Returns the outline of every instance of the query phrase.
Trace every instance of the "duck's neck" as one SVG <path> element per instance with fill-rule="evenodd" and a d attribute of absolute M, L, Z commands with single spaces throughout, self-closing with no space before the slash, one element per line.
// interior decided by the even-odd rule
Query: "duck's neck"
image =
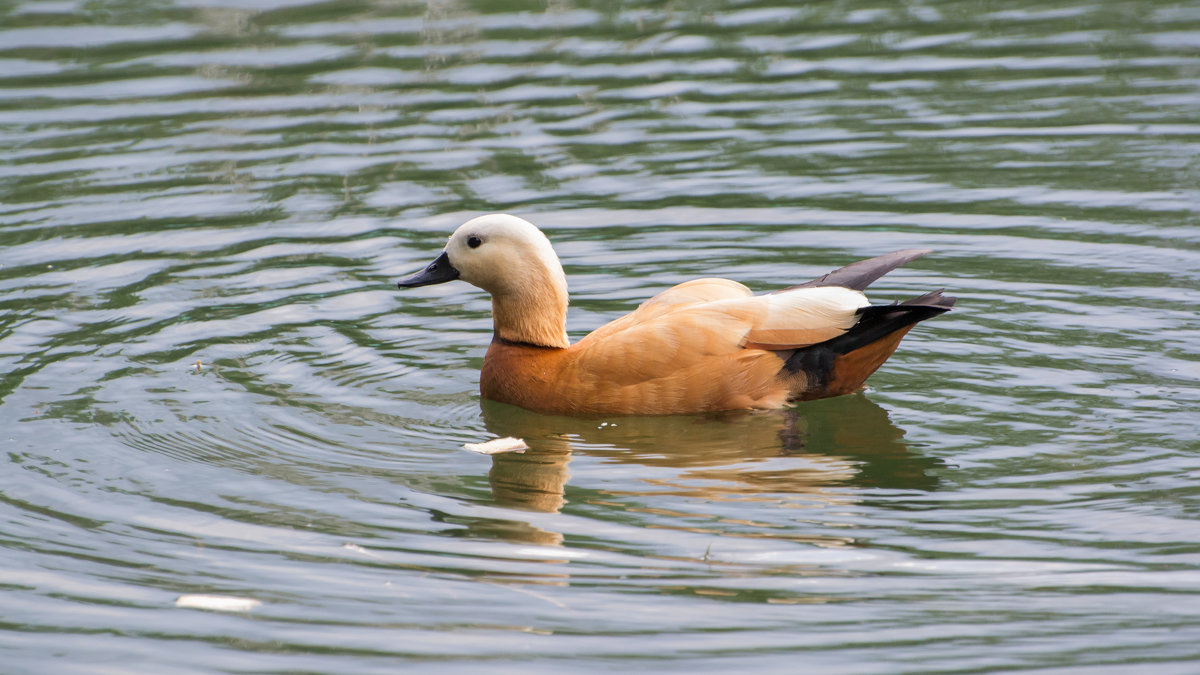
<path fill-rule="evenodd" d="M 546 274 L 535 274 L 523 279 L 519 286 L 492 293 L 492 309 L 494 321 L 495 336 L 503 340 L 552 348 L 565 348 L 569 346 L 565 325 L 568 298 L 565 278 L 560 269 L 556 275 L 547 269 Z"/>

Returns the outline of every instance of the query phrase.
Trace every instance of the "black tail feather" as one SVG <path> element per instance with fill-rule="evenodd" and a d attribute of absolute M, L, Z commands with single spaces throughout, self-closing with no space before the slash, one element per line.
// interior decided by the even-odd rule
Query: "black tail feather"
<path fill-rule="evenodd" d="M 843 335 L 821 344 L 826 345 L 836 354 L 845 354 L 867 345 L 905 327 L 948 311 L 954 305 L 956 298 L 944 296 L 940 290 L 898 304 L 863 307 L 860 311 L 861 319 Z"/>

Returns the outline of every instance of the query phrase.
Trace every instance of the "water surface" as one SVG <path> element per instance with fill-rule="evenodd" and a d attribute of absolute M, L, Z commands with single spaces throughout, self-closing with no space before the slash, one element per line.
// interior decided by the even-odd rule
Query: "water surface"
<path fill-rule="evenodd" d="M 0 659 L 6 672 L 316 672 L 634 670 L 812 672 L 1195 672 L 1200 652 L 1200 136 L 1200 10 L 1185 2 L 946 3 L 686 4 L 226 1 L 14 3 L 0 7 L 0 440 Z M 390 282 L 430 261 L 456 224 L 490 210 L 519 213 L 546 229 L 564 261 L 574 298 L 567 328 L 576 339 L 670 284 L 716 273 L 765 290 L 806 280 L 857 259 L 913 246 L 937 251 L 876 283 L 871 298 L 884 303 L 943 287 L 961 299 L 956 311 L 920 325 L 862 393 L 776 411 L 662 418 L 567 419 L 480 402 L 476 377 L 491 330 L 488 298 L 463 283 L 399 293 Z M 233 614 L 175 608 L 188 592 L 255 598 L 260 608 Z M 460 449 L 499 434 L 528 438 L 531 452 L 487 458 Z"/>

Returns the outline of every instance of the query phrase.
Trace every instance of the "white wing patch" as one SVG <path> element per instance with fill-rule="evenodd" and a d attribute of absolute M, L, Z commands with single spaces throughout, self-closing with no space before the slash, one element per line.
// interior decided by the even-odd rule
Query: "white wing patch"
<path fill-rule="evenodd" d="M 776 349 L 794 348 L 818 343 L 841 335 L 858 321 L 857 310 L 870 304 L 865 295 L 858 291 L 840 287 L 818 287 L 798 289 L 759 297 L 768 304 L 765 316 L 746 334 L 744 346 L 749 348 Z"/>

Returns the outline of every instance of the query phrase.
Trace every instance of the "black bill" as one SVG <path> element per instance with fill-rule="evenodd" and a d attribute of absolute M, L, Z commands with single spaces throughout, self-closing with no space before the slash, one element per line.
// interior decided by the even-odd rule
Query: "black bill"
<path fill-rule="evenodd" d="M 423 270 L 411 276 L 401 280 L 396 284 L 400 288 L 412 288 L 448 282 L 459 278 L 459 271 L 452 266 L 444 250 L 438 257 Z"/>

